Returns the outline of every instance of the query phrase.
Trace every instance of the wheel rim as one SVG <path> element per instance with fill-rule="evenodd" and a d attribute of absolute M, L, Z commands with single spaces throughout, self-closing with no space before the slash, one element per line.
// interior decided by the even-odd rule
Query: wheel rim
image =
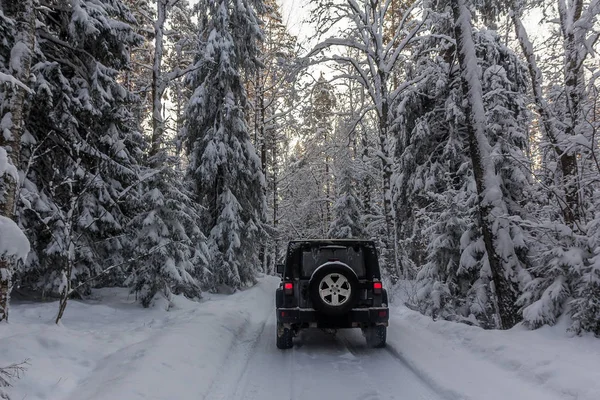
<path fill-rule="evenodd" d="M 321 281 L 319 285 L 319 295 L 322 301 L 327 304 L 333 306 L 340 306 L 347 302 L 350 298 L 351 292 L 351 286 L 349 281 L 344 275 L 337 273 L 332 273 L 325 276 Z"/>

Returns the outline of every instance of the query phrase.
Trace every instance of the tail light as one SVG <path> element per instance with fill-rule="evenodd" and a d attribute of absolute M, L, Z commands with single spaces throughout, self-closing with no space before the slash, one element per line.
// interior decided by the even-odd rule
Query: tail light
<path fill-rule="evenodd" d="M 285 282 L 284 285 L 284 293 L 287 295 L 291 295 L 293 292 L 293 283 L 291 282 Z"/>
<path fill-rule="evenodd" d="M 376 294 L 381 294 L 382 290 L 382 283 L 377 281 L 375 282 L 373 282 L 373 293 Z"/>

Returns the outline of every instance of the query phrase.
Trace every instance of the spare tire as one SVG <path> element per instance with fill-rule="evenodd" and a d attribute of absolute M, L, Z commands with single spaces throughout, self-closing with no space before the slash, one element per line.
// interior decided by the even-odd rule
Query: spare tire
<path fill-rule="evenodd" d="M 314 309 L 325 314 L 333 316 L 338 316 L 346 313 L 351 310 L 355 303 L 358 296 L 358 279 L 356 274 L 348 265 L 338 262 L 331 262 L 322 265 L 315 270 L 312 275 L 309 284 L 309 293 Z"/>

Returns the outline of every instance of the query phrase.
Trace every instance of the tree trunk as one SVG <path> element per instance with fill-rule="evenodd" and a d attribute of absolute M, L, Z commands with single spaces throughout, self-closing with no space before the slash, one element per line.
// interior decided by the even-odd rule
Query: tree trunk
<path fill-rule="evenodd" d="M 260 136 L 259 140 L 260 146 L 261 168 L 265 179 L 265 185 L 263 189 L 263 193 L 266 199 L 267 193 L 267 147 L 265 123 L 266 114 L 264 82 L 261 81 L 260 77 L 263 72 L 263 68 L 257 68 L 257 81 L 258 83 L 256 93 L 258 100 L 260 111 Z M 266 263 L 267 259 L 266 255 L 267 239 L 265 236 L 261 241 L 259 252 L 259 258 L 264 272 L 267 272 L 267 267 Z"/>
<path fill-rule="evenodd" d="M 71 183 L 69 183 L 70 192 L 71 196 L 69 209 L 64 220 L 64 233 L 67 243 L 67 248 L 63 249 L 66 254 L 66 259 L 64 263 L 61 267 L 61 275 L 63 282 L 63 289 L 60 295 L 59 310 L 56 318 L 55 323 L 59 324 L 62 317 L 67 306 L 68 299 L 71 293 L 72 284 L 71 280 L 75 258 L 74 228 L 76 211 L 78 196 L 73 193 L 73 188 Z M 74 181 L 75 176 L 72 176 L 70 181 Z"/>
<path fill-rule="evenodd" d="M 331 223 L 331 191 L 330 168 L 330 159 L 328 154 L 329 148 L 327 141 L 327 135 L 325 141 L 326 145 L 325 164 L 325 203 L 326 207 L 325 210 L 325 214 L 324 233 L 323 237 L 328 237 L 329 230 Z"/>
<path fill-rule="evenodd" d="M 517 296 L 511 281 L 506 277 L 501 258 L 496 249 L 496 240 L 493 226 L 495 222 L 492 210 L 497 210 L 504 215 L 506 207 L 490 156 L 490 145 L 485 133 L 485 126 L 486 122 L 482 89 L 472 32 L 470 13 L 463 0 L 452 0 L 452 6 L 455 22 L 455 34 L 457 45 L 457 50 L 460 66 L 463 92 L 467 99 L 465 113 L 467 117 L 466 125 L 469 141 L 469 151 L 474 173 L 479 203 L 479 220 L 484 242 L 493 284 L 491 292 L 495 297 L 493 303 L 496 311 L 497 327 L 501 329 L 508 329 L 515 325 L 520 320 L 516 304 Z"/>
<path fill-rule="evenodd" d="M 272 223 L 274 235 L 272 239 L 274 243 L 273 248 L 273 257 L 272 259 L 274 264 L 277 264 L 278 259 L 278 255 L 279 233 L 277 232 L 278 218 L 279 218 L 278 213 L 279 202 L 278 201 L 278 174 L 277 151 L 277 144 L 274 132 L 271 137 L 272 153 L 272 170 L 273 192 L 273 216 Z"/>
<path fill-rule="evenodd" d="M 31 68 L 32 54 L 35 38 L 35 18 L 32 0 L 5 0 L 4 10 L 7 17 L 14 19 L 16 23 L 16 30 L 15 41 L 9 64 L 11 68 L 10 72 L 15 78 L 24 83 L 28 82 Z M 15 167 L 19 168 L 20 160 L 20 148 L 21 138 L 24 128 L 26 90 L 16 85 L 10 86 L 6 85 L 4 89 L 5 93 L 5 99 L 4 104 L 0 104 L 0 120 L 5 119 L 10 113 L 8 129 L 11 135 L 0 134 L 0 146 L 6 149 L 9 160 Z M 9 298 L 12 285 L 12 278 L 15 260 L 0 258 L 0 321 L 8 319 Z M 2 180 L 1 184 L 5 189 L 4 201 L 0 203 L 0 215 L 13 219 L 15 215 L 17 186 L 17 181 L 6 175 Z"/>
<path fill-rule="evenodd" d="M 12 260 L 5 259 L 0 257 L 0 322 L 8 320 L 10 295 L 12 283 L 12 270 L 13 272 Z"/>
<path fill-rule="evenodd" d="M 564 65 L 567 119 L 565 130 L 566 137 L 565 141 L 576 134 L 578 124 L 581 122 L 581 100 L 583 96 L 582 82 L 580 81 L 583 58 L 577 46 L 574 29 L 578 29 L 575 25 L 581 17 L 583 6 L 583 0 L 574 0 L 569 11 L 563 8 L 564 4 L 559 1 L 559 13 L 563 35 L 565 52 Z M 566 189 L 566 199 L 569 207 L 568 212 L 569 220 L 565 221 L 571 225 L 577 225 L 582 216 L 579 198 L 579 189 L 577 155 L 573 150 L 564 149 L 560 156 L 564 174 L 563 179 Z M 565 147 L 569 144 L 565 143 Z"/>
<path fill-rule="evenodd" d="M 379 112 L 379 134 L 380 156 L 383 185 L 383 208 L 385 224 L 385 234 L 383 238 L 383 242 L 385 247 L 384 261 L 390 275 L 390 278 L 394 284 L 403 276 L 403 271 L 400 270 L 398 262 L 397 245 L 397 238 L 393 213 L 391 184 L 392 172 L 392 166 L 390 162 L 389 113 L 388 95 L 385 84 L 389 77 L 380 71 L 381 93 L 382 103 Z"/>
<path fill-rule="evenodd" d="M 558 157 L 561 175 L 561 195 L 565 197 L 559 200 L 562 211 L 564 223 L 576 229 L 580 214 L 580 206 L 578 198 L 579 187 L 577 178 L 578 174 L 578 168 L 576 154 L 565 150 L 565 143 L 561 143 L 560 139 L 561 135 L 554 123 L 554 120 L 549 109 L 543 93 L 543 81 L 542 74 L 538 67 L 535 55 L 526 31 L 515 10 L 512 14 L 512 19 L 518 41 L 526 59 L 532 85 L 532 89 L 537 110 L 541 120 L 543 131 Z"/>
<path fill-rule="evenodd" d="M 166 17 L 167 0 L 157 0 L 157 19 L 155 22 L 155 44 L 152 77 L 152 128 L 153 128 L 151 140 L 150 156 L 156 155 L 160 149 L 164 132 L 164 123 L 162 115 L 162 97 L 164 93 L 164 86 L 162 80 L 162 61 L 164 45 L 163 42 L 163 34 Z"/>
<path fill-rule="evenodd" d="M 371 186 L 368 177 L 366 177 L 362 180 L 361 195 L 363 213 L 366 215 L 372 215 L 373 213 L 371 202 Z M 369 161 L 368 143 L 366 130 L 363 130 L 363 134 L 361 136 L 361 140 L 362 152 L 361 157 L 362 163 L 366 165 Z"/>

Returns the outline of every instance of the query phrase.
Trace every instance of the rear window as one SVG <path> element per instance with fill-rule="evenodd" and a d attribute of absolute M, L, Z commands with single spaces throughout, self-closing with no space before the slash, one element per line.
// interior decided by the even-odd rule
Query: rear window
<path fill-rule="evenodd" d="M 346 264 L 356 273 L 359 278 L 363 278 L 366 274 L 365 267 L 363 248 L 358 246 L 353 247 L 337 246 L 323 246 L 321 247 L 313 247 L 302 252 L 302 278 L 310 278 L 315 270 L 324 263 L 333 262 L 340 262 Z"/>

